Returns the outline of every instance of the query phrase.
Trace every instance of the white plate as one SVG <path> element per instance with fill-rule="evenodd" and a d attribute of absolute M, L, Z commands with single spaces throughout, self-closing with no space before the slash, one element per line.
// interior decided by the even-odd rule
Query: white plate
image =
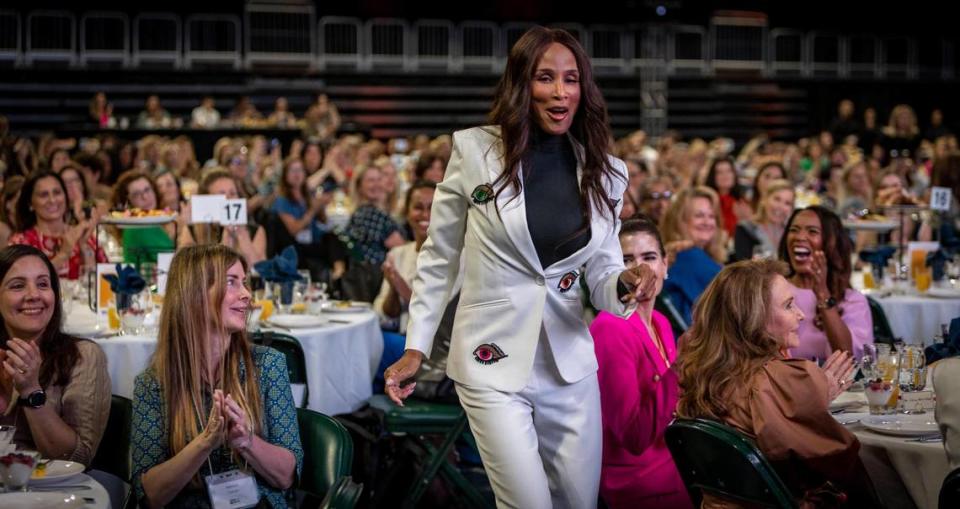
<path fill-rule="evenodd" d="M 274 325 L 285 328 L 306 328 L 323 326 L 327 323 L 327 319 L 321 316 L 301 314 L 277 314 L 270 317 L 267 321 L 268 325 Z"/>
<path fill-rule="evenodd" d="M 896 221 L 856 221 L 844 220 L 842 223 L 844 228 L 855 230 L 872 231 L 883 232 L 893 230 L 899 226 Z"/>
<path fill-rule="evenodd" d="M 939 429 L 935 420 L 933 411 L 918 415 L 893 414 L 891 415 L 871 415 L 860 420 L 860 422 L 866 428 L 879 433 L 901 436 L 917 436 L 938 433 Z"/>
<path fill-rule="evenodd" d="M 136 217 L 124 217 L 104 216 L 100 219 L 100 223 L 121 226 L 137 226 L 160 225 L 169 223 L 175 220 L 176 214 L 171 215 Z"/>
<path fill-rule="evenodd" d="M 371 309 L 371 305 L 365 302 L 351 301 L 332 301 L 322 308 L 323 312 L 336 313 L 346 313 L 359 312 Z"/>
<path fill-rule="evenodd" d="M 852 412 L 847 411 L 840 413 L 836 414 L 832 414 L 835 420 L 837 420 L 840 424 L 845 425 L 849 425 L 854 424 L 860 422 L 865 418 L 871 415 L 869 412 Z"/>
<path fill-rule="evenodd" d="M 35 485 L 53 483 L 57 483 L 83 473 L 85 469 L 84 465 L 80 463 L 61 460 L 54 460 L 46 465 L 46 472 L 44 476 L 38 477 L 36 469 L 30 479 L 30 484 Z"/>
<path fill-rule="evenodd" d="M 47 492 L 13 492 L 0 494 L 0 507 L 7 509 L 57 509 L 79 507 L 84 507 L 84 497 L 69 493 Z"/>
<path fill-rule="evenodd" d="M 960 299 L 960 290 L 952 288 L 945 288 L 931 287 L 926 291 L 925 295 L 930 297 L 941 298 L 948 298 Z"/>

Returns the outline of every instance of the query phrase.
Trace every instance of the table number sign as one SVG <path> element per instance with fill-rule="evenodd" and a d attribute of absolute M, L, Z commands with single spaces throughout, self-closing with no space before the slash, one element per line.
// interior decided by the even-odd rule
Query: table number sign
<path fill-rule="evenodd" d="M 931 191 L 930 208 L 933 210 L 948 211 L 950 208 L 952 200 L 952 189 L 945 187 L 938 187 L 934 186 Z"/>

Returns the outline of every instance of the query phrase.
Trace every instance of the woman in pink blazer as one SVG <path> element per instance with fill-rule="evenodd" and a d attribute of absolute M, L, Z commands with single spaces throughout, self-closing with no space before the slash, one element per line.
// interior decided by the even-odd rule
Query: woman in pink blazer
<path fill-rule="evenodd" d="M 670 367 L 676 357 L 675 341 L 668 320 L 653 309 L 656 296 L 660 293 L 667 270 L 664 248 L 656 225 L 645 216 L 623 222 L 619 236 L 626 267 L 640 267 L 656 279 L 656 291 L 638 302 L 638 309 L 626 319 L 602 311 L 590 326 L 599 367 L 598 374 L 601 399 L 603 447 L 600 494 L 610 509 L 635 507 L 672 509 L 693 507 L 684 485 L 664 441 L 663 432 L 673 418 L 678 396 L 678 379 Z"/>

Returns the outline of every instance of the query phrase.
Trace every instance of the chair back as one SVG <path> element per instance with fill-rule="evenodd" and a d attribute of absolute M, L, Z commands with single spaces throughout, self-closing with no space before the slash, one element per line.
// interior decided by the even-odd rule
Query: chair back
<path fill-rule="evenodd" d="M 297 244 L 294 238 L 288 231 L 279 214 L 271 210 L 268 210 L 262 213 L 260 224 L 264 227 L 267 242 L 266 251 L 267 258 L 272 258 L 281 252 L 288 246 Z"/>
<path fill-rule="evenodd" d="M 671 326 L 675 340 L 678 340 L 682 334 L 686 331 L 688 327 L 680 313 L 673 304 L 668 296 L 662 293 L 655 298 L 654 309 L 659 312 L 667 318 Z"/>
<path fill-rule="evenodd" d="M 870 296 L 866 296 L 870 309 L 873 325 L 874 343 L 883 343 L 893 345 L 895 339 L 894 334 L 883 309 L 877 300 Z"/>
<path fill-rule="evenodd" d="M 731 427 L 706 419 L 677 419 L 666 429 L 665 438 L 668 447 L 695 506 L 699 506 L 704 492 L 730 501 L 779 508 L 796 508 L 797 504 L 789 490 L 753 442 Z"/>
<path fill-rule="evenodd" d="M 952 509 L 960 507 L 960 468 L 957 468 L 948 474 L 944 480 L 939 493 L 939 501 L 938 505 L 940 509 Z"/>
<path fill-rule="evenodd" d="M 300 391 L 298 386 L 302 386 L 302 397 L 296 402 L 298 407 L 305 408 L 309 399 L 309 395 L 305 355 L 302 347 L 297 339 L 290 335 L 272 331 L 259 331 L 250 334 L 250 338 L 253 343 L 275 349 L 285 356 L 289 380 L 295 394 Z"/>
<path fill-rule="evenodd" d="M 326 496 L 320 505 L 320 509 L 353 509 L 359 500 L 362 493 L 363 485 L 359 484 L 353 482 L 350 476 L 340 478 L 337 482 L 328 492 Z"/>
<path fill-rule="evenodd" d="M 304 450 L 304 461 L 300 481 L 300 489 L 321 497 L 325 497 L 341 478 L 350 476 L 352 470 L 353 450 L 352 438 L 346 428 L 333 418 L 317 412 L 300 408 L 297 412 L 301 442 Z"/>
<path fill-rule="evenodd" d="M 132 400 L 114 394 L 111 399 L 111 405 L 106 427 L 95 456 L 91 463 L 90 468 L 107 472 L 116 476 L 129 483 L 131 466 L 130 461 L 131 428 L 132 418 Z"/>

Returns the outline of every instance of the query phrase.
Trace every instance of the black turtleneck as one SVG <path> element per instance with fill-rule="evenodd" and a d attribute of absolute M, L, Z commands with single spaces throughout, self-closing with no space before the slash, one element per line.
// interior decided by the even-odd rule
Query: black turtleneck
<path fill-rule="evenodd" d="M 588 229 L 576 234 L 584 226 L 577 173 L 577 159 L 567 135 L 551 135 L 537 128 L 533 133 L 530 146 L 523 159 L 523 185 L 527 225 L 541 264 L 544 269 L 556 262 L 566 258 L 585 246 L 591 237 Z"/>

